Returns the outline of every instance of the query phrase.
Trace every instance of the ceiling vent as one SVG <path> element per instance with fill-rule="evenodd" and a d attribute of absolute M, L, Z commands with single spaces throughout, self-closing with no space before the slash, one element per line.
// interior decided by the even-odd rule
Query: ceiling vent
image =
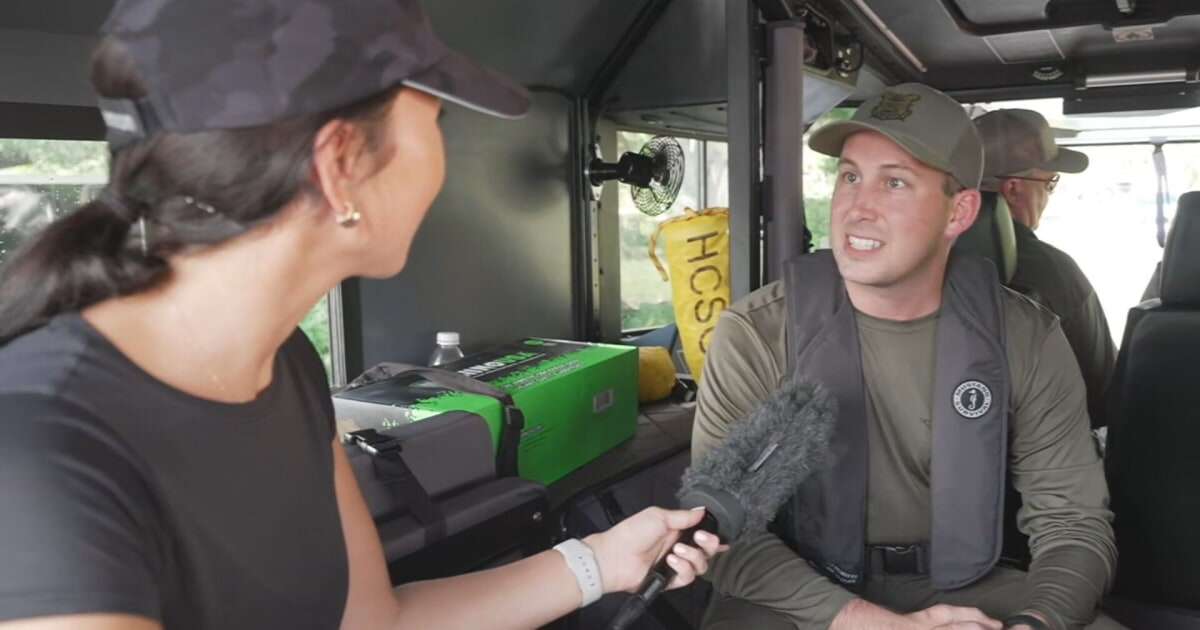
<path fill-rule="evenodd" d="M 1044 30 L 1000 35 L 986 36 L 984 40 L 1000 62 L 1006 64 L 1033 63 L 1063 61 L 1065 57 L 1052 32 Z"/>

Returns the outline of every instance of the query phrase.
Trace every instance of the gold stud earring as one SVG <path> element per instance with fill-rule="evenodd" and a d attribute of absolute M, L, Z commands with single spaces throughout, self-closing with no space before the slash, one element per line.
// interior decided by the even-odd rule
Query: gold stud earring
<path fill-rule="evenodd" d="M 361 219 L 361 213 L 354 208 L 353 204 L 349 202 L 344 202 L 345 212 L 338 215 L 336 219 L 339 226 L 346 228 L 353 228 Z"/>

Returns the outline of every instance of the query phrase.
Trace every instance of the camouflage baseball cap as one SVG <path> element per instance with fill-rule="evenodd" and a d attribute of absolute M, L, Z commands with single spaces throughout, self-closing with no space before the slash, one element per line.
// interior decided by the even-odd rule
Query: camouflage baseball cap
<path fill-rule="evenodd" d="M 347 105 L 402 84 L 476 110 L 501 117 L 518 118 L 529 109 L 529 95 L 522 87 L 450 50 L 437 38 L 419 0 L 230 0 L 216 4 L 194 0 L 119 0 L 101 30 L 126 46 L 149 93 L 137 102 L 100 98 L 100 106 L 110 130 L 144 137 L 156 130 L 183 132 L 256 126 L 294 116 L 316 113 Z"/>
<path fill-rule="evenodd" d="M 1045 118 L 1039 112 L 1023 109 L 1002 109 L 987 113 L 974 120 L 983 139 L 985 151 L 985 166 L 982 186 L 984 190 L 997 191 L 1004 176 L 1020 175 L 1033 169 L 1056 172 L 1079 173 L 1088 167 L 1089 161 L 1086 154 L 1057 146 L 1051 129 Z"/>
<path fill-rule="evenodd" d="M 862 131 L 873 131 L 884 135 L 900 146 L 917 160 L 931 167 L 949 174 L 964 188 L 978 188 L 983 168 L 983 150 L 980 136 L 969 116 L 960 104 L 943 93 L 923 84 L 907 83 L 886 88 L 880 95 L 863 102 L 850 120 L 831 123 L 816 130 L 809 139 L 809 146 L 815 151 L 838 158 L 845 140 L 852 134 Z"/>

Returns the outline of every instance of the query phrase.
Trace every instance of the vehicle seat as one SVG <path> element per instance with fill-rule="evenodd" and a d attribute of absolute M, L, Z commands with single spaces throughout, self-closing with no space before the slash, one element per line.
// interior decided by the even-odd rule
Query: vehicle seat
<path fill-rule="evenodd" d="M 1141 602 L 1186 608 L 1200 608 L 1200 549 L 1195 540 L 1196 524 L 1200 518 L 1200 377 L 1200 192 L 1190 192 L 1180 197 L 1177 214 L 1163 253 L 1161 298 L 1148 300 L 1130 310 L 1113 381 L 1109 391 L 1110 422 L 1106 462 L 1120 560 L 1114 594 Z"/>
<path fill-rule="evenodd" d="M 991 260 L 999 272 L 1001 283 L 1007 286 L 1015 273 L 1017 261 L 1016 239 L 1010 208 L 1002 196 L 994 192 L 981 192 L 982 200 L 978 216 L 973 225 L 959 237 L 954 246 L 955 252 L 966 253 L 981 256 Z"/>

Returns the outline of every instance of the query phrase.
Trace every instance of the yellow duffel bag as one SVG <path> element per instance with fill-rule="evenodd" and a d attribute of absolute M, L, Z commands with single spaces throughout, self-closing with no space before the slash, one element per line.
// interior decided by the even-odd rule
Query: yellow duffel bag
<path fill-rule="evenodd" d="M 688 366 L 694 378 L 700 380 L 704 357 L 719 315 L 730 304 L 730 258 L 729 213 L 727 208 L 713 208 L 697 211 L 688 208 L 683 215 L 663 222 L 650 240 L 650 257 L 663 279 L 672 283 L 673 302 L 680 339 Z M 657 241 L 663 239 L 670 274 L 663 266 L 656 253 Z"/>

